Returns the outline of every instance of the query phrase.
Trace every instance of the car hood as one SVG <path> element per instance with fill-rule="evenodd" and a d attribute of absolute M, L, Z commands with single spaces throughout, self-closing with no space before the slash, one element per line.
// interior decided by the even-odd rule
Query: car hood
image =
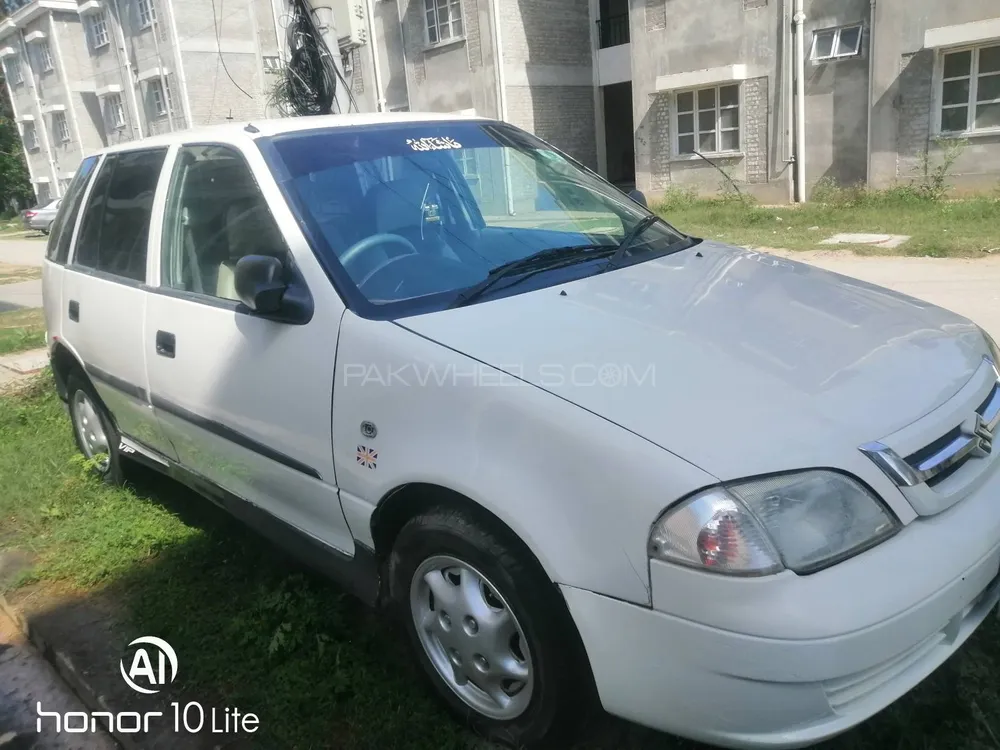
<path fill-rule="evenodd" d="M 667 449 L 721 479 L 806 467 L 836 465 L 837 449 L 850 451 L 910 424 L 958 392 L 981 364 L 986 345 L 975 324 L 930 304 L 867 283 L 766 254 L 705 242 L 688 250 L 593 277 L 479 304 L 400 320 L 402 326 L 572 402 Z"/>

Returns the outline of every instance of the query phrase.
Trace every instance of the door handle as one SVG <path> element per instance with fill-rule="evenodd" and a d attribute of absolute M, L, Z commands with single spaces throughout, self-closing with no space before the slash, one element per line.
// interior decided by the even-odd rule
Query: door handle
<path fill-rule="evenodd" d="M 156 351 L 157 355 L 169 358 L 174 358 L 176 351 L 176 340 L 174 334 L 160 330 L 156 332 Z"/>
<path fill-rule="evenodd" d="M 75 300 L 70 300 L 68 306 L 68 316 L 71 321 L 78 322 L 80 313 L 79 302 Z"/>

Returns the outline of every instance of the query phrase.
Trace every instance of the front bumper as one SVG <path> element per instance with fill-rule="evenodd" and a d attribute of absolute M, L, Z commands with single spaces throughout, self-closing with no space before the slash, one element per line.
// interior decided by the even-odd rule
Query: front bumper
<path fill-rule="evenodd" d="M 898 651 L 898 645 L 887 647 L 885 659 L 853 674 L 837 667 L 838 662 L 852 661 L 858 649 L 865 652 L 873 643 L 892 644 L 898 634 L 912 635 L 904 622 L 886 623 L 867 631 L 819 641 L 770 640 L 711 628 L 583 590 L 563 587 L 563 592 L 587 648 L 602 704 L 609 713 L 658 730 L 729 748 L 803 748 L 849 730 L 903 696 L 951 656 L 1000 602 L 1000 576 L 978 598 L 955 614 L 941 628 Z M 992 561 L 995 569 L 1000 553 Z"/>
<path fill-rule="evenodd" d="M 603 705 L 608 712 L 652 728 L 731 748 L 794 748 L 808 746 L 848 730 L 903 696 L 952 655 L 1000 602 L 1000 471 L 984 487 L 948 511 L 912 522 L 894 538 L 846 562 L 807 577 L 790 573 L 751 579 L 715 575 L 655 561 L 650 563 L 654 610 L 567 586 L 562 590 L 587 651 Z"/>

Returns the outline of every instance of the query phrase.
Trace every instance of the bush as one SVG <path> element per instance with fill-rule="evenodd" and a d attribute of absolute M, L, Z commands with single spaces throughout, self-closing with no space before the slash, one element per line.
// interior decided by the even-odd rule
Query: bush
<path fill-rule="evenodd" d="M 689 207 L 701 201 L 697 192 L 694 188 L 688 187 L 670 186 L 665 191 L 659 201 L 652 207 L 656 213 L 660 213 L 681 208 Z"/>

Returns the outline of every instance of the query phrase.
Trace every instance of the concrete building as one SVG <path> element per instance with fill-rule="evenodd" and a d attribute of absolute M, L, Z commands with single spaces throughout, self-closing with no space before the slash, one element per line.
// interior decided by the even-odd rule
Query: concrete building
<path fill-rule="evenodd" d="M 150 134 L 226 121 L 260 119 L 273 114 L 267 102 L 280 66 L 279 26 L 284 0 L 29 0 L 5 0 L 7 16 L 0 24 L 0 53 L 14 113 L 20 129 L 31 179 L 40 202 L 61 195 L 84 155 L 109 144 L 141 138 Z"/>
<path fill-rule="evenodd" d="M 1000 182 L 1000 0 L 801 0 L 801 16 L 794 0 L 336 0 L 332 3 L 349 86 L 360 110 L 473 113 L 504 119 L 538 134 L 619 185 L 635 186 L 653 196 L 675 186 L 714 194 L 730 176 L 766 202 L 791 201 L 799 153 L 807 195 L 819 181 L 885 187 L 908 179 L 928 161 L 938 160 L 943 140 L 966 140 L 950 179 L 959 189 L 988 189 Z M 267 103 L 285 58 L 286 0 L 3 0 L 11 15 L 0 24 L 0 51 L 38 196 L 59 195 L 83 154 L 108 143 L 174 128 L 278 115 Z M 796 29 L 804 46 L 801 147 L 797 144 Z"/>
<path fill-rule="evenodd" d="M 618 184 L 635 185 L 652 195 L 676 185 L 714 194 L 729 175 L 765 201 L 790 201 L 795 153 L 795 0 L 370 0 L 372 48 L 356 51 L 363 81 L 354 88 L 365 107 L 475 113 L 502 118 L 537 133 Z M 951 172 L 958 189 L 989 189 L 1000 181 L 1000 0 L 802 0 L 805 189 L 808 193 L 820 180 L 885 187 L 911 178 L 929 151 L 932 164 L 939 158 L 942 138 L 968 141 Z"/>

